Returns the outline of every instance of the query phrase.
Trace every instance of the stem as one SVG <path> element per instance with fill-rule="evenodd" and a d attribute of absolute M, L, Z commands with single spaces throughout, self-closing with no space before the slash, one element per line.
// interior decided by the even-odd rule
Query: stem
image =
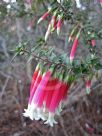
<path fill-rule="evenodd" d="M 40 57 L 33 53 L 32 56 L 43 61 L 48 63 L 57 65 L 58 66 L 67 67 L 65 64 L 57 63 L 49 60 L 45 58 Z M 27 52 L 25 53 L 31 54 L 28 50 L 22 49 L 22 51 Z"/>

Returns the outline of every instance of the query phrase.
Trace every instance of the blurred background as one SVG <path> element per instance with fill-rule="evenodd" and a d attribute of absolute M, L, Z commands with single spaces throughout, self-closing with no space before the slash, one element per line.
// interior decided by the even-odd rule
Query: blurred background
<path fill-rule="evenodd" d="M 29 11 L 29 5 L 26 0 L 25 5 L 23 5 L 24 1 L 20 2 L 19 6 L 14 3 L 10 7 L 8 3 L 1 0 L 0 3 L 0 136 L 43 136 L 74 136 L 102 136 L 102 74 L 101 69 L 98 73 L 98 79 L 93 79 L 92 84 L 92 91 L 89 96 L 79 90 L 84 90 L 83 82 L 76 83 L 71 90 L 72 93 L 69 95 L 69 99 L 66 101 L 64 110 L 62 111 L 61 116 L 57 118 L 58 122 L 58 125 L 56 125 L 52 128 L 46 125 L 44 125 L 42 121 L 32 121 L 29 119 L 22 116 L 22 114 L 27 106 L 28 99 L 29 95 L 29 88 L 32 75 L 34 70 L 37 63 L 36 59 L 34 58 L 30 60 L 27 54 L 23 55 L 17 55 L 14 51 L 19 44 L 23 43 L 27 44 L 27 48 L 30 49 L 33 47 L 39 37 L 44 37 L 47 26 L 47 21 L 46 21 L 38 26 L 37 21 L 38 18 L 47 8 L 49 1 L 44 1 L 34 4 L 34 13 L 26 14 L 23 11 L 23 6 L 26 7 L 25 10 Z M 60 53 L 66 52 L 70 50 L 72 46 L 67 46 L 67 40 L 68 36 L 67 32 L 71 30 L 71 25 L 65 22 L 62 29 L 62 33 L 59 38 L 55 33 L 50 36 L 49 41 L 49 45 L 54 47 L 57 52 Z M 100 27 L 100 31 L 102 32 L 102 8 L 100 4 L 95 0 L 87 0 L 86 4 L 90 6 L 95 8 L 95 11 L 91 11 L 89 15 L 90 18 L 93 18 L 94 25 Z M 97 40 L 97 51 L 101 59 L 102 56 L 102 40 Z M 85 54 L 83 45 L 77 51 L 77 55 Z M 18 12 L 19 8 L 20 9 L 19 13 Z"/>

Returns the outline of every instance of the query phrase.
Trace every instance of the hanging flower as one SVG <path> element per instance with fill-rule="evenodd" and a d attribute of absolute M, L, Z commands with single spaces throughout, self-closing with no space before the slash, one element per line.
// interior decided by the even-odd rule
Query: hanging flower
<path fill-rule="evenodd" d="M 33 120 L 34 119 L 38 119 L 39 117 L 39 119 L 43 117 L 40 117 L 40 113 L 39 115 L 37 111 L 36 112 L 36 107 L 38 111 L 40 112 L 43 107 L 43 103 L 44 99 L 45 91 L 44 91 L 48 82 L 50 78 L 52 73 L 50 69 L 48 72 L 47 70 L 47 72 L 43 74 L 43 76 L 40 75 L 42 74 L 38 74 L 38 78 L 37 78 L 35 83 L 34 84 L 33 88 L 31 92 L 29 100 L 28 108 L 29 109 L 25 110 L 24 116 L 26 116 L 31 117 L 29 118 Z M 37 112 L 37 114 L 35 113 Z"/>
<path fill-rule="evenodd" d="M 30 88 L 30 93 L 32 91 L 35 81 L 39 73 L 40 69 L 40 64 L 38 64 L 33 74 L 33 75 Z"/>
<path fill-rule="evenodd" d="M 43 16 L 41 16 L 37 23 L 39 24 L 40 22 L 46 19 L 49 15 L 52 9 L 50 8 L 52 7 L 49 7 L 47 12 L 44 13 Z"/>
<path fill-rule="evenodd" d="M 64 78 L 63 74 L 62 73 L 58 76 L 52 76 L 52 74 L 54 70 L 54 66 L 53 66 L 47 71 L 42 74 L 39 64 L 36 68 L 35 72 L 34 72 L 30 88 L 30 95 L 28 105 L 28 107 L 23 114 L 25 117 L 29 117 L 32 121 L 33 119 L 37 120 L 41 119 L 46 122 L 43 124 L 48 124 L 51 126 L 58 123 L 54 120 L 55 115 L 60 115 L 62 102 L 66 99 L 69 88 L 70 87 L 68 83 L 68 76 Z"/>
<path fill-rule="evenodd" d="M 77 24 L 72 30 L 69 37 L 68 41 L 69 43 L 72 39 L 73 41 L 74 35 L 74 34 L 78 26 Z"/>
<path fill-rule="evenodd" d="M 59 35 L 60 34 L 61 26 L 63 22 L 62 15 L 60 15 L 58 16 L 57 29 L 57 34 Z"/>
<path fill-rule="evenodd" d="M 78 44 L 78 39 L 80 35 L 80 31 L 82 30 L 79 30 L 79 32 L 77 34 L 73 44 L 72 47 L 70 55 L 70 63 L 72 63 L 75 55 Z"/>
<path fill-rule="evenodd" d="M 51 26 L 52 28 L 51 20 L 48 26 L 48 28 L 45 35 L 45 40 L 46 42 L 51 32 Z"/>
<path fill-rule="evenodd" d="M 91 80 L 89 79 L 87 79 L 85 85 L 86 83 L 86 93 L 89 94 L 90 94 L 91 90 Z"/>
<path fill-rule="evenodd" d="M 42 78 L 41 72 L 40 69 L 38 73 L 36 72 L 34 72 L 34 76 L 31 83 L 30 91 L 30 95 L 28 104 L 28 108 L 26 110 L 25 108 L 25 113 L 22 114 L 26 117 L 29 117 L 29 114 L 32 107 L 31 103 L 36 90 Z M 35 78 L 36 78 L 36 79 L 35 80 Z"/>
<path fill-rule="evenodd" d="M 56 23 L 57 17 L 57 9 L 53 14 L 52 18 L 51 19 L 52 28 L 53 28 L 55 23 Z"/>
<path fill-rule="evenodd" d="M 96 43 L 96 40 L 94 39 L 91 40 L 92 47 L 95 47 Z"/>
<path fill-rule="evenodd" d="M 61 107 L 62 102 L 65 98 L 69 89 L 69 86 L 67 82 L 68 82 L 68 78 L 67 78 L 63 81 L 62 82 L 63 77 L 62 73 L 59 78 L 59 79 L 56 80 L 56 84 L 52 95 L 52 99 L 51 100 L 48 108 L 49 114 L 47 121 L 46 120 L 45 124 L 50 124 L 50 126 L 53 126 L 54 124 L 58 124 L 57 123 L 54 118 L 54 117 L 56 114 L 60 115 Z"/>

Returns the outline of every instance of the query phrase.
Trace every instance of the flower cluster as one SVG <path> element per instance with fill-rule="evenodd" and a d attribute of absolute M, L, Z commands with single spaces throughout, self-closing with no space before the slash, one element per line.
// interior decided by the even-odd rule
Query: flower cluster
<path fill-rule="evenodd" d="M 46 122 L 43 123 L 52 126 L 57 123 L 54 118 L 56 115 L 60 115 L 61 110 L 63 102 L 67 97 L 67 94 L 69 90 L 71 85 L 75 79 L 75 78 L 79 77 L 79 73 L 82 76 L 87 74 L 89 76 L 85 80 L 86 93 L 90 95 L 91 89 L 91 81 L 93 77 L 94 73 L 93 73 L 95 65 L 99 66 L 101 65 L 97 62 L 92 62 L 93 60 L 96 61 L 94 57 L 91 56 L 90 62 L 85 61 L 81 62 L 81 61 L 75 63 L 73 62 L 75 55 L 79 42 L 80 35 L 82 34 L 84 38 L 86 43 L 84 44 L 88 45 L 92 45 L 88 48 L 91 48 L 91 55 L 95 56 L 94 55 L 94 51 L 96 43 L 96 37 L 94 31 L 91 31 L 91 29 L 84 27 L 83 23 L 78 20 L 77 20 L 74 27 L 71 32 L 69 36 L 68 43 L 71 42 L 73 43 L 72 46 L 69 59 L 69 62 L 66 62 L 65 59 L 61 60 L 61 57 L 57 59 L 53 60 L 58 60 L 58 62 L 56 63 L 52 63 L 53 61 L 52 61 L 54 57 L 51 58 L 51 60 L 50 64 L 52 65 L 46 68 L 45 69 L 45 65 L 42 66 L 42 64 L 38 64 L 35 71 L 34 72 L 30 88 L 30 95 L 28 105 L 28 107 L 23 114 L 25 117 L 29 117 L 31 120 L 36 119 L 34 120 L 39 120 L 41 119 Z M 60 34 L 61 27 L 65 19 L 66 21 L 67 19 L 68 18 L 64 14 L 66 10 L 63 13 L 59 6 L 57 9 L 56 6 L 54 8 L 50 7 L 48 9 L 38 20 L 38 24 L 45 20 L 46 20 L 46 18 L 51 16 L 47 30 L 45 35 L 45 39 L 44 43 L 46 43 L 46 41 L 51 33 L 56 30 L 58 35 Z M 65 62 L 66 68 L 64 69 L 59 70 L 60 68 L 56 71 L 56 66 L 54 66 L 60 63 Z M 83 10 L 86 8 L 81 4 L 80 0 L 75 0 L 77 9 L 78 8 Z M 63 9 L 63 6 L 64 0 L 57 0 L 57 4 L 61 6 Z M 34 23 L 34 20 L 32 20 L 29 25 L 28 31 L 29 30 L 30 30 Z M 71 74 L 73 75 L 74 79 L 70 80 Z M 67 73 L 71 70 L 72 74 Z M 42 50 L 41 46 L 39 46 L 41 50 Z M 38 47 L 37 50 L 38 52 Z"/>
<path fill-rule="evenodd" d="M 52 126 L 57 123 L 54 118 L 55 115 L 59 115 L 61 111 L 61 107 L 62 103 L 66 98 L 67 97 L 67 93 L 70 87 L 70 84 L 68 82 L 69 76 L 63 76 L 66 74 L 62 73 L 61 74 L 59 73 L 56 77 L 56 71 L 54 76 L 54 67 L 49 68 L 49 70 L 42 72 L 43 70 L 42 71 L 39 64 L 38 64 L 35 71 L 34 72 L 31 84 L 30 91 L 30 95 L 28 104 L 28 108 L 26 110 L 25 108 L 25 113 L 23 113 L 25 117 L 29 117 L 32 121 L 33 119 L 37 120 L 41 119 L 46 122 L 43 124 L 50 124 L 48 125 Z"/>
<path fill-rule="evenodd" d="M 45 42 L 48 38 L 48 37 L 52 31 L 53 33 L 54 30 L 58 30 L 57 31 L 58 36 L 60 34 L 60 30 L 63 22 L 63 14 L 59 14 L 57 9 L 56 9 L 52 12 L 52 8 L 50 6 L 48 9 L 48 11 L 47 11 L 42 15 L 38 21 L 38 24 L 42 21 L 46 19 L 49 15 L 52 15 L 50 14 L 53 13 L 52 17 L 49 23 L 45 36 Z"/>
<path fill-rule="evenodd" d="M 71 42 L 73 42 L 72 47 L 70 54 L 70 62 L 72 65 L 73 59 L 74 59 L 78 44 L 79 44 L 79 39 L 82 32 L 83 26 L 80 25 L 82 24 L 79 24 L 75 25 L 70 34 L 68 41 L 68 43 Z M 86 42 L 89 43 L 90 47 L 93 48 L 96 46 L 96 42 L 94 34 L 90 32 L 91 33 L 88 32 L 86 32 L 90 34 L 88 34 L 88 38 L 86 38 Z M 93 56 L 94 56 L 94 54 L 90 54 Z"/>

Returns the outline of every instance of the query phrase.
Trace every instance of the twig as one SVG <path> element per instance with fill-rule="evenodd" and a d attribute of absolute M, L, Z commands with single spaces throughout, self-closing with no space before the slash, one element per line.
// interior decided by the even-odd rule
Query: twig
<path fill-rule="evenodd" d="M 37 59 L 41 60 L 50 64 L 53 64 L 64 67 L 67 67 L 65 64 L 57 63 L 51 61 L 45 58 L 40 57 L 33 53 L 32 56 Z M 30 52 L 24 49 L 22 51 L 26 52 L 26 53 L 30 54 Z"/>
<path fill-rule="evenodd" d="M 4 85 L 1 92 L 0 96 L 0 100 L 2 100 L 2 98 L 5 92 L 5 90 L 7 86 L 8 82 L 10 78 L 11 77 L 7 77 Z"/>
<path fill-rule="evenodd" d="M 65 136 L 69 136 L 68 135 L 65 128 L 64 124 L 63 119 L 64 118 L 60 117 L 60 123 L 62 127 L 63 132 Z"/>

